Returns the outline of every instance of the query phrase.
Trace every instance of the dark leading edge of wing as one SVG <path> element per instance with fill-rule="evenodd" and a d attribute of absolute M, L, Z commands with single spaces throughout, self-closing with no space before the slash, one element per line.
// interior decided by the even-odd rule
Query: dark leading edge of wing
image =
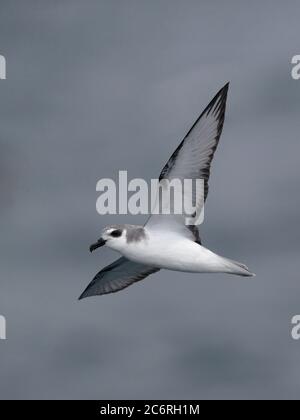
<path fill-rule="evenodd" d="M 193 125 L 162 170 L 159 179 L 167 178 L 192 179 L 196 178 L 200 179 L 204 179 L 204 187 L 205 185 L 204 197 L 206 200 L 208 192 L 208 182 L 210 174 L 210 166 L 221 135 L 225 117 L 226 102 L 228 93 L 229 83 L 227 83 L 217 94 L 205 109 Z"/>
<path fill-rule="evenodd" d="M 94 278 L 79 298 L 79 300 L 87 297 L 118 292 L 136 282 L 144 279 L 149 275 L 159 271 L 159 269 L 130 261 L 123 257 L 122 257 L 117 260 L 100 271 Z"/>

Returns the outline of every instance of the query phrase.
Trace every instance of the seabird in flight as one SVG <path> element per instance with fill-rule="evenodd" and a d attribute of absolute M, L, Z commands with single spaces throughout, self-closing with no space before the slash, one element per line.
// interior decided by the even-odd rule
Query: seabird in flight
<path fill-rule="evenodd" d="M 102 232 L 100 239 L 89 248 L 91 252 L 100 247 L 105 245 L 119 252 L 123 256 L 101 270 L 95 277 L 82 294 L 79 299 L 91 296 L 107 294 L 117 292 L 144 278 L 162 269 L 186 272 L 203 273 L 225 273 L 248 277 L 254 276 L 245 265 L 218 255 L 206 248 L 202 245 L 197 225 L 193 224 L 187 224 L 184 216 L 176 214 L 152 214 L 144 226 L 128 225 L 114 225 L 106 227 Z M 226 84 L 213 99 L 193 125 L 162 170 L 159 179 L 159 181 L 177 179 L 199 179 L 203 180 L 203 199 L 198 206 L 202 208 L 207 197 L 211 163 L 221 135 L 224 121 L 227 96 L 229 84 Z M 198 207 L 197 214 L 202 210 Z"/>

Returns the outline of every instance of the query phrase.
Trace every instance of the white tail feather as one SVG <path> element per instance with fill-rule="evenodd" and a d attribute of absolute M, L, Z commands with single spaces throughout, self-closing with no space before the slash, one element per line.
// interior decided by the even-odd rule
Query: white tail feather
<path fill-rule="evenodd" d="M 228 271 L 225 271 L 231 274 L 243 276 L 248 277 L 253 277 L 257 275 L 253 273 L 252 273 L 247 266 L 239 262 L 225 258 L 224 259 L 224 263 Z"/>

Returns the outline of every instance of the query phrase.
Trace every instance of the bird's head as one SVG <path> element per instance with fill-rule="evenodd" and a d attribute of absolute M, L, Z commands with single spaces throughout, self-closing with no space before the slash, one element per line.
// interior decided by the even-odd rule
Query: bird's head
<path fill-rule="evenodd" d="M 118 250 L 118 251 L 122 249 L 126 243 L 126 228 L 122 225 L 113 225 L 105 228 L 102 232 L 101 236 L 96 243 L 92 244 L 90 247 L 90 252 L 92 252 L 98 248 L 103 246 L 105 245 L 113 249 Z"/>

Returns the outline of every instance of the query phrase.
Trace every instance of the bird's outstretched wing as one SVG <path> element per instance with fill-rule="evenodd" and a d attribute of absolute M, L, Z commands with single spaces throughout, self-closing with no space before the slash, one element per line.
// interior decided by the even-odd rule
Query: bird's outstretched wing
<path fill-rule="evenodd" d="M 197 209 L 196 213 L 198 218 L 208 194 L 208 185 L 211 163 L 221 135 L 225 116 L 226 103 L 229 83 L 221 89 L 196 121 L 172 155 L 162 170 L 159 179 L 159 181 L 177 179 L 183 181 L 187 179 L 195 180 L 200 179 L 204 181 L 201 184 L 201 191 L 197 191 L 198 200 L 195 201 Z M 151 229 L 159 226 L 159 229 L 175 229 L 200 243 L 200 239 L 197 227 L 197 223 L 193 223 L 189 226 L 185 226 L 184 217 L 178 217 L 178 215 L 170 215 L 152 214 L 146 224 L 147 228 Z M 195 190 L 191 193 L 195 196 Z M 187 194 L 184 190 L 183 195 Z"/>
<path fill-rule="evenodd" d="M 149 275 L 159 271 L 159 268 L 150 267 L 145 265 L 133 262 L 123 257 L 122 257 L 117 260 L 100 271 L 94 278 L 79 298 L 79 300 L 87 297 L 112 293 L 117 292 L 131 285 L 132 284 L 145 278 Z"/>

